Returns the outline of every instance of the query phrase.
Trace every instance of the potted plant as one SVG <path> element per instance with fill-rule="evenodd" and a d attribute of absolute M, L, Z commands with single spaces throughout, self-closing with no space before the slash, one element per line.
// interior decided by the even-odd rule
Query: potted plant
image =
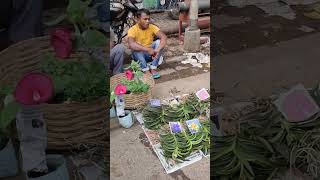
<path fill-rule="evenodd" d="M 117 114 L 119 121 L 120 125 L 124 127 L 125 128 L 129 128 L 134 124 L 132 116 L 131 111 L 127 110 L 124 109 L 125 105 L 125 104 L 124 100 L 123 95 L 127 93 L 127 89 L 125 85 L 119 84 L 115 87 L 114 92 L 115 96 L 116 94 L 116 100 Z"/>
<path fill-rule="evenodd" d="M 18 165 L 17 159 L 13 145 L 11 140 L 9 136 L 9 128 L 12 122 L 15 118 L 20 109 L 19 105 L 16 103 L 11 92 L 12 88 L 2 88 L 1 91 L 1 96 L 3 101 L 2 105 L 2 109 L 0 112 L 0 160 L 1 158 L 0 165 L 0 178 L 15 176 L 18 172 Z"/>
<path fill-rule="evenodd" d="M 124 84 L 127 88 L 127 90 L 126 94 L 135 93 L 143 93 L 148 91 L 150 87 L 149 86 L 149 85 L 142 81 L 142 78 L 144 74 L 141 70 L 139 65 L 137 62 L 133 61 L 132 62 L 129 67 L 128 70 L 125 71 L 125 75 L 127 78 L 122 80 L 121 83 Z"/>

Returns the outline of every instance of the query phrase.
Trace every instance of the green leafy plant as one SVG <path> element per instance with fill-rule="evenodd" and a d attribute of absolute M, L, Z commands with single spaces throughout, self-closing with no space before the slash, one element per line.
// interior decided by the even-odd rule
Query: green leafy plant
<path fill-rule="evenodd" d="M 262 179 L 273 178 L 269 176 L 274 175 L 274 171 L 277 171 L 277 166 L 270 161 L 271 153 L 266 149 L 262 143 L 236 135 L 237 136 L 217 137 L 213 137 L 213 145 L 214 147 L 212 151 L 213 157 L 211 157 L 212 165 L 215 171 L 213 176 L 218 179 L 222 179 L 223 177 L 226 179 L 236 179 L 236 178 L 245 180 L 254 179 L 258 176 Z"/>
<path fill-rule="evenodd" d="M 185 101 L 181 103 L 176 107 L 161 105 L 161 107 L 156 108 L 149 105 L 145 107 L 142 113 L 145 121 L 145 125 L 148 129 L 152 129 L 156 130 L 160 128 L 163 124 L 167 124 L 170 122 L 179 122 L 183 124 L 185 121 L 193 119 L 199 116 L 204 112 L 205 112 L 205 108 L 209 108 L 208 102 L 199 101 L 198 99 L 194 98 L 194 94 L 192 94 L 188 96 L 188 97 Z"/>
<path fill-rule="evenodd" d="M 82 29 L 86 29 L 89 25 L 90 27 L 90 22 L 88 18 L 86 17 L 86 13 L 89 9 L 90 8 L 89 5 L 91 2 L 91 0 L 69 0 L 68 3 L 68 5 L 66 9 L 66 12 L 58 17 L 48 22 L 45 22 L 45 25 L 49 26 L 53 26 L 58 24 L 65 20 L 66 20 L 72 23 L 76 28 L 77 29 L 81 28 Z"/>
<path fill-rule="evenodd" d="M 213 174 L 215 179 L 234 179 L 238 177 L 238 179 L 271 179 L 277 176 L 278 172 L 297 169 L 306 174 L 314 178 L 319 178 L 320 168 L 320 145 L 320 122 L 318 116 L 312 117 L 308 121 L 301 123 L 291 123 L 286 120 L 272 103 L 271 99 L 266 99 L 261 102 L 254 102 L 254 108 L 248 113 L 240 112 L 240 115 L 235 120 L 239 123 L 240 131 L 235 132 L 232 136 L 214 136 L 213 149 L 212 165 L 215 170 Z M 317 92 L 318 87 L 315 87 L 311 93 L 318 104 Z"/>
<path fill-rule="evenodd" d="M 127 91 L 131 92 L 132 93 L 143 93 L 148 91 L 149 89 L 149 85 L 140 80 L 137 79 L 131 80 L 124 79 L 126 80 L 122 80 L 122 83 L 127 86 Z"/>
<path fill-rule="evenodd" d="M 65 20 L 69 22 L 74 26 L 75 34 L 75 49 L 80 50 L 80 49 L 97 48 L 105 47 L 106 45 L 107 39 L 105 35 L 99 31 L 99 25 L 98 21 L 96 17 L 96 8 L 98 4 L 94 6 L 90 7 L 91 0 L 70 0 L 66 9 L 66 13 L 61 15 L 55 19 L 49 22 L 45 23 L 47 26 L 51 26 L 56 25 L 60 23 Z"/>
<path fill-rule="evenodd" d="M 198 150 L 202 150 L 206 151 L 203 153 L 207 154 L 208 151 L 210 146 L 210 134 L 207 128 L 208 127 L 203 126 L 198 133 L 192 134 L 187 130 L 184 131 L 180 133 L 174 134 L 169 133 L 160 135 L 160 140 L 161 148 L 162 148 L 164 152 L 163 154 L 167 159 L 171 159 L 175 161 L 180 162 L 184 161 L 186 157 L 188 157 L 191 153 L 196 151 Z"/>
<path fill-rule="evenodd" d="M 137 78 L 138 79 L 142 77 L 143 77 L 144 74 L 141 70 L 139 63 L 135 61 L 132 61 L 129 67 L 128 68 L 132 70 L 134 74 Z"/>
<path fill-rule="evenodd" d="M 49 74 L 52 78 L 54 82 L 56 97 L 58 101 L 66 101 L 70 100 L 72 101 L 83 102 L 93 100 L 107 95 L 107 82 L 105 74 L 105 69 L 103 64 L 94 60 L 88 61 L 63 61 L 55 58 L 51 56 L 49 56 L 46 61 L 43 61 L 41 68 L 43 72 Z"/>
<path fill-rule="evenodd" d="M 2 86 L 0 91 L 1 93 L 1 99 L 3 100 L 1 112 L 0 110 L 0 150 L 5 147 L 9 138 L 8 136 L 9 130 L 10 129 L 8 129 L 13 120 L 15 119 L 17 114 L 20 110 L 20 108 L 19 104 L 15 102 L 15 100 L 12 95 L 13 87 L 11 86 Z"/>

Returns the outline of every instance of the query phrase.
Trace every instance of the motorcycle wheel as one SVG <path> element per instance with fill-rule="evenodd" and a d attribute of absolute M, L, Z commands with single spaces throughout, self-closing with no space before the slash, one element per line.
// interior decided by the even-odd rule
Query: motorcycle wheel
<path fill-rule="evenodd" d="M 176 9 L 170 9 L 170 11 L 168 11 L 168 14 L 170 18 L 174 20 L 178 20 L 179 18 L 179 11 Z"/>

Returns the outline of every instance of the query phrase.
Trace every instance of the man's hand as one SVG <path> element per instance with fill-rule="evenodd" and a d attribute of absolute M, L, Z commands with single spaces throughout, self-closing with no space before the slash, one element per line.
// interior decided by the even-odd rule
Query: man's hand
<path fill-rule="evenodd" d="M 112 49 L 115 45 L 116 44 L 112 41 L 110 41 L 110 49 Z"/>
<path fill-rule="evenodd" d="M 155 59 L 158 55 L 160 53 L 160 49 L 158 48 L 153 51 L 155 52 L 154 55 L 153 54 L 152 59 Z"/>
<path fill-rule="evenodd" d="M 150 48 L 147 49 L 148 54 L 151 54 L 149 55 L 153 56 L 157 53 L 156 52 L 154 49 Z"/>

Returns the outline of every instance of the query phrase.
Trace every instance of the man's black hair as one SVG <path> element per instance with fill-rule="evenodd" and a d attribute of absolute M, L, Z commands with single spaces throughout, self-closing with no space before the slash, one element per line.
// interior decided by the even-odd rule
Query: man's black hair
<path fill-rule="evenodd" d="M 149 16 L 151 14 L 149 10 L 145 9 L 140 9 L 136 12 L 135 16 L 138 18 L 140 18 L 143 13 Z"/>

